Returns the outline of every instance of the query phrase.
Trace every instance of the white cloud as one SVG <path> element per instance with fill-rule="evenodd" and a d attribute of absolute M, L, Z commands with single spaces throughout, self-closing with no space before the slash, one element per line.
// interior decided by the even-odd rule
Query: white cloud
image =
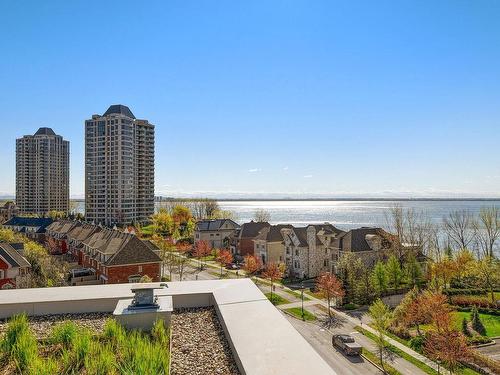
<path fill-rule="evenodd" d="M 289 170 L 289 168 L 290 167 L 286 166 L 282 169 L 285 171 Z"/>
<path fill-rule="evenodd" d="M 252 173 L 259 172 L 262 170 L 259 168 L 252 168 L 254 169 L 249 169 L 248 172 Z"/>
<path fill-rule="evenodd" d="M 310 175 L 304 175 L 303 178 L 311 178 L 314 176 Z"/>

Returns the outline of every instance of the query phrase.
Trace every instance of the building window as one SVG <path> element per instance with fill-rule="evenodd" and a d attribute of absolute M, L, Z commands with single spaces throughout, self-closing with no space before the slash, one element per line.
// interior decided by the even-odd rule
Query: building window
<path fill-rule="evenodd" d="M 140 272 L 140 274 L 143 270 L 143 269 L 142 265 L 139 265 L 138 268 L 138 272 Z"/>

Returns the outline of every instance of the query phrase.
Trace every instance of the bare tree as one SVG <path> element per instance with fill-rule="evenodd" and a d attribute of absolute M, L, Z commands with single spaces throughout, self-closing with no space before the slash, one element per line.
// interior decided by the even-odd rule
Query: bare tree
<path fill-rule="evenodd" d="M 475 222 L 475 228 L 477 235 L 477 240 L 484 257 L 494 257 L 494 252 L 496 244 L 500 237 L 500 210 L 495 206 L 491 207 L 481 208 L 477 222 Z"/>
<path fill-rule="evenodd" d="M 457 250 L 468 249 L 473 245 L 477 233 L 475 229 L 476 226 L 474 217 L 468 210 L 458 210 L 456 211 L 450 212 L 448 216 L 443 218 L 443 228 L 449 238 Z"/>
<path fill-rule="evenodd" d="M 386 217 L 387 225 L 390 231 L 398 237 L 399 242 L 393 249 L 398 260 L 402 262 L 409 251 L 419 251 L 428 252 L 431 239 L 432 229 L 432 224 L 426 215 L 422 212 L 418 212 L 409 208 L 406 209 L 397 204 L 390 208 Z"/>
<path fill-rule="evenodd" d="M 266 222 L 270 221 L 271 217 L 270 213 L 267 211 L 263 209 L 257 209 L 254 213 L 254 220 L 257 222 Z"/>

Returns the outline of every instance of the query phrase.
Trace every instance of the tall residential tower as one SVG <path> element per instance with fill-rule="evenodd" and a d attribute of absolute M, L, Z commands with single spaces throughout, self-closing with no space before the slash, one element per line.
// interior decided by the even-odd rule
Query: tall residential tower
<path fill-rule="evenodd" d="M 42 127 L 33 135 L 26 135 L 16 140 L 16 203 L 21 213 L 30 214 L 39 214 L 44 215 L 53 210 L 68 212 L 69 208 L 69 142 L 63 139 L 61 135 L 56 135 L 51 128 Z"/>
<path fill-rule="evenodd" d="M 116 224 L 126 224 L 148 220 L 154 212 L 154 126 L 146 120 L 137 120 L 128 107 L 121 105 L 111 105 L 103 115 L 93 115 L 91 119 L 85 121 L 85 208 L 87 220 L 110 226 Z"/>

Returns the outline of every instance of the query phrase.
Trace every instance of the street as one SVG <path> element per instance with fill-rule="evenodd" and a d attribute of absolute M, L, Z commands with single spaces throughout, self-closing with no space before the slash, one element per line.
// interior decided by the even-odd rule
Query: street
<path fill-rule="evenodd" d="M 301 321 L 286 314 L 282 313 L 294 327 L 309 343 L 337 374 L 342 375 L 352 375 L 381 374 L 378 369 L 362 357 L 350 357 L 346 356 L 341 352 L 332 346 L 331 340 L 332 333 L 316 324 Z"/>

